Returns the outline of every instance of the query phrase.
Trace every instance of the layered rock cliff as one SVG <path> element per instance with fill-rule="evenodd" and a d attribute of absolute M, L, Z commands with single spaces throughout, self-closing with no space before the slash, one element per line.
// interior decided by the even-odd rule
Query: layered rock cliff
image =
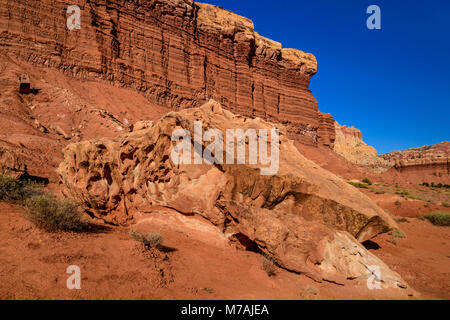
<path fill-rule="evenodd" d="M 434 145 L 415 148 L 383 154 L 380 157 L 392 163 L 397 171 L 404 174 L 416 175 L 418 177 L 422 178 L 422 182 L 439 182 L 450 183 L 450 142 L 446 141 Z"/>
<path fill-rule="evenodd" d="M 65 1 L 36 0 L 22 1 L 0 0 L 0 49 L 23 60 L 56 69 L 67 75 L 84 80 L 106 80 L 123 87 L 132 88 L 140 92 L 153 102 L 177 110 L 199 105 L 210 97 L 216 99 L 227 109 L 233 112 L 283 123 L 290 134 L 305 144 L 323 144 L 332 146 L 335 134 L 330 128 L 331 117 L 321 115 L 318 110 L 317 102 L 308 87 L 311 77 L 318 71 L 315 56 L 298 50 L 282 48 L 281 44 L 266 38 L 255 32 L 252 21 L 221 8 L 188 0 L 157 0 L 139 1 L 117 0 L 110 1 L 96 0 L 73 0 L 70 4 L 79 6 L 81 10 L 81 29 L 69 31 L 66 25 L 69 15 L 65 13 L 68 5 Z"/>

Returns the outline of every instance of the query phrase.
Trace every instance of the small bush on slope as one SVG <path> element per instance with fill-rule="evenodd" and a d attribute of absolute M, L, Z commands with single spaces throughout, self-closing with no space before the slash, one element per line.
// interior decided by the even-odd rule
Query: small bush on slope
<path fill-rule="evenodd" d="M 28 218 L 39 227 L 47 231 L 52 232 L 60 230 L 67 231 L 82 231 L 87 228 L 88 224 L 82 220 L 82 214 L 78 210 L 78 206 L 67 199 L 61 200 L 50 194 L 38 189 L 36 184 L 34 184 L 16 179 L 12 177 L 4 175 L 0 175 L 0 200 L 6 202 L 25 206 Z"/>
<path fill-rule="evenodd" d="M 86 229 L 88 225 L 82 218 L 82 213 L 80 213 L 76 204 L 66 199 L 61 200 L 50 194 L 44 194 L 30 198 L 25 201 L 25 206 L 27 210 L 29 219 L 39 227 L 47 231 L 52 232 L 60 230 L 67 231 L 82 231 Z"/>
<path fill-rule="evenodd" d="M 354 187 L 366 189 L 370 189 L 369 188 L 366 184 L 358 182 L 349 181 L 348 183 L 354 186 Z"/>
<path fill-rule="evenodd" d="M 262 263 L 262 267 L 263 271 L 265 271 L 268 276 L 271 277 L 276 275 L 276 267 L 274 263 L 270 260 L 266 258 L 263 258 Z"/>
<path fill-rule="evenodd" d="M 28 198 L 42 194 L 41 190 L 37 190 L 36 185 L 22 181 L 6 175 L 0 175 L 0 200 L 10 203 L 18 204 L 22 204 Z"/>
<path fill-rule="evenodd" d="M 141 242 L 148 248 L 158 248 L 162 245 L 163 241 L 163 240 L 162 236 L 158 233 L 153 232 L 149 232 L 145 234 L 140 233 L 133 229 L 131 230 L 130 231 L 130 236 L 135 240 Z"/>
<path fill-rule="evenodd" d="M 433 224 L 439 226 L 450 226 L 450 212 L 446 212 L 438 211 L 431 214 L 427 214 L 423 216 L 424 218 L 428 220 Z"/>
<path fill-rule="evenodd" d="M 390 235 L 395 238 L 404 238 L 406 237 L 405 234 L 402 230 L 398 229 L 394 229 L 390 231 L 389 234 Z"/>

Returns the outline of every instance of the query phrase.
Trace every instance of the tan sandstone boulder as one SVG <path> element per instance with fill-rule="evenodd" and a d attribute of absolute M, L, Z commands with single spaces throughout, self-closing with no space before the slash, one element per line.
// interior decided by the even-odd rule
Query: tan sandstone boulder
<path fill-rule="evenodd" d="M 358 243 L 396 227 L 396 223 L 381 209 L 366 196 L 340 178 L 314 164 L 299 153 L 291 140 L 287 139 L 285 129 L 279 126 L 279 169 L 274 175 L 263 175 L 260 164 L 235 164 L 175 164 L 172 157 L 176 142 L 170 140 L 175 129 L 185 129 L 194 138 L 194 121 L 201 121 L 203 132 L 213 128 L 223 132 L 227 129 L 274 129 L 274 125 L 258 118 L 253 119 L 234 114 L 223 109 L 219 103 L 212 100 L 201 107 L 169 113 L 157 122 L 113 139 L 102 139 L 71 144 L 64 149 L 65 160 L 60 164 L 58 171 L 67 193 L 86 205 L 94 215 L 112 223 L 121 224 L 140 220 L 152 215 L 153 208 L 168 208 L 185 216 L 198 216 L 218 229 L 228 239 L 238 241 L 246 247 L 271 257 L 279 266 L 291 271 L 304 274 L 319 281 L 325 279 L 340 282 L 346 279 L 365 279 L 371 276 L 370 267 L 376 265 L 382 270 L 381 283 L 389 287 L 404 287 L 403 279 Z M 211 142 L 195 143 L 192 137 L 192 151 L 200 154 Z M 247 147 L 251 143 L 247 139 L 244 143 Z M 214 154 L 216 160 L 220 154 Z"/>

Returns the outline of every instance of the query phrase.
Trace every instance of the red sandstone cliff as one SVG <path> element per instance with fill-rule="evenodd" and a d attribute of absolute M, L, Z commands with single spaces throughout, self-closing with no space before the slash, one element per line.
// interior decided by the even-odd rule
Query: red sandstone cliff
<path fill-rule="evenodd" d="M 66 26 L 66 2 L 44 0 L 16 1 L 0 0 L 0 48 L 23 60 L 56 69 L 66 74 L 82 80 L 107 80 L 118 86 L 132 88 L 144 94 L 150 101 L 177 110 L 198 105 L 207 99 L 213 98 L 233 112 L 280 122 L 286 125 L 290 134 L 303 143 L 314 145 L 318 143 L 332 146 L 335 131 L 330 130 L 331 116 L 324 116 L 318 111 L 317 102 L 308 87 L 311 77 L 318 71 L 315 56 L 295 49 L 283 49 L 281 44 L 263 37 L 255 32 L 252 21 L 228 11 L 211 5 L 196 3 L 191 0 L 106 1 L 96 0 L 74 0 L 70 4 L 78 5 L 81 10 L 81 29 L 69 31 Z"/>

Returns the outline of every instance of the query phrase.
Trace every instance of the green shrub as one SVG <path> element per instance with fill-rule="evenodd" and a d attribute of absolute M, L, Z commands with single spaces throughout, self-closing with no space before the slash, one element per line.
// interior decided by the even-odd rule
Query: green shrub
<path fill-rule="evenodd" d="M 427 214 L 423 216 L 424 218 L 428 220 L 433 224 L 439 226 L 450 226 L 450 212 L 446 212 L 438 211 L 431 214 Z"/>
<path fill-rule="evenodd" d="M 133 229 L 131 230 L 130 231 L 130 236 L 135 240 L 141 242 L 148 248 L 158 248 L 162 245 L 163 241 L 163 240 L 162 236 L 158 233 L 153 232 L 149 232 L 145 234 L 140 233 Z"/>
<path fill-rule="evenodd" d="M 28 214 L 29 219 L 39 227 L 50 232 L 54 232 L 59 230 L 66 231 L 82 231 L 86 229 L 88 225 L 85 221 L 82 220 L 82 214 L 78 210 L 78 206 L 74 203 L 66 199 L 61 200 L 50 194 L 44 194 L 42 195 L 36 196 L 26 199 L 24 203 Z"/>
<path fill-rule="evenodd" d="M 433 182 L 430 184 L 426 183 L 422 183 L 423 186 L 425 186 L 433 188 L 441 188 L 450 189 L 450 185 L 446 184 L 444 184 L 440 183 L 436 184 Z"/>
<path fill-rule="evenodd" d="M 316 287 L 309 285 L 307 286 L 299 292 L 299 298 L 302 300 L 306 300 L 310 298 L 310 297 L 314 295 L 314 296 L 318 294 L 318 290 Z"/>
<path fill-rule="evenodd" d="M 369 188 L 366 184 L 357 182 L 349 181 L 348 183 L 354 186 L 354 187 L 366 189 L 370 189 Z"/>
<path fill-rule="evenodd" d="M 404 222 L 408 222 L 409 224 L 409 220 L 407 218 L 403 217 L 396 219 L 396 222 L 400 222 L 398 223 Z"/>
<path fill-rule="evenodd" d="M 372 185 L 372 181 L 368 178 L 365 178 L 361 181 L 364 183 L 368 185 Z"/>
<path fill-rule="evenodd" d="M 442 206 L 446 207 L 450 207 L 450 204 L 446 202 L 442 202 Z"/>
<path fill-rule="evenodd" d="M 210 294 L 213 293 L 213 289 L 212 289 L 208 287 L 203 287 L 202 289 L 208 293 Z"/>
<path fill-rule="evenodd" d="M 38 195 L 43 193 L 39 190 L 37 190 L 36 185 L 23 181 L 14 178 L 6 175 L 0 175 L 0 200 L 10 203 L 21 204 L 28 198 Z"/>
<path fill-rule="evenodd" d="M 394 229 L 390 231 L 389 234 L 390 235 L 395 238 L 404 238 L 406 237 L 405 234 L 402 230 L 398 229 Z"/>
<path fill-rule="evenodd" d="M 400 195 L 404 196 L 408 196 L 410 195 L 408 191 L 397 191 L 394 193 Z"/>
<path fill-rule="evenodd" d="M 418 200 L 425 201 L 422 197 L 415 195 L 410 194 L 406 196 L 409 197 L 407 198 Z"/>

